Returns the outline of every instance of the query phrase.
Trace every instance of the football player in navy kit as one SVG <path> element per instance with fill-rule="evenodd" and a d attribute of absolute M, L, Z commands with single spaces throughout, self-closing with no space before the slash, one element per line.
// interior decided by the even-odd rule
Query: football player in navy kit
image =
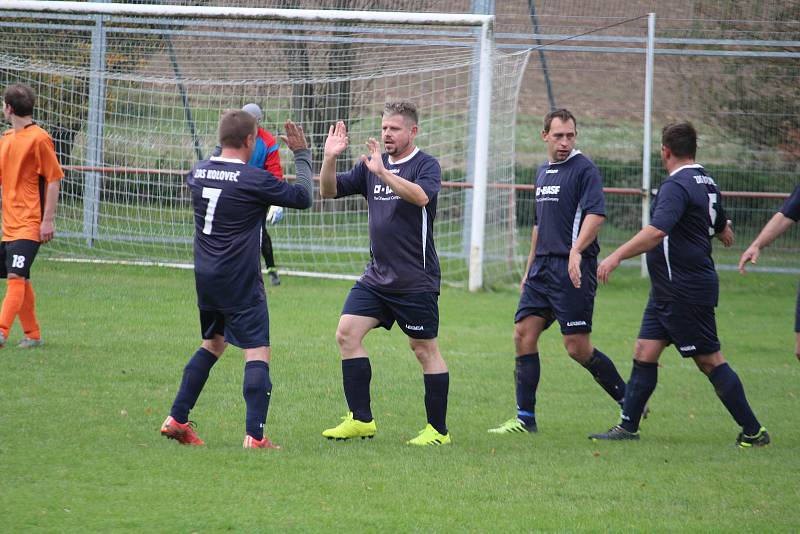
<path fill-rule="evenodd" d="M 576 119 L 567 109 L 559 109 L 546 114 L 541 137 L 546 144 L 549 161 L 539 168 L 536 179 L 536 211 L 527 266 L 521 284 L 521 294 L 515 318 L 514 340 L 516 349 L 515 370 L 517 415 L 488 432 L 496 434 L 537 432 L 535 405 L 540 373 L 538 338 L 554 321 L 558 320 L 567 354 L 587 369 L 601 386 L 619 404 L 624 396 L 625 384 L 611 360 L 591 344 L 592 315 L 597 282 L 595 272 L 599 248 L 597 236 L 605 218 L 602 178 L 596 166 L 575 147 L 577 135 Z"/>
<path fill-rule="evenodd" d="M 741 381 L 722 355 L 715 322 L 715 308 L 718 303 L 719 284 L 712 257 L 711 239 L 716 236 L 728 248 L 734 241 L 733 231 L 724 211 L 720 189 L 702 166 L 696 163 L 697 132 L 689 122 L 666 125 L 662 132 L 661 158 L 669 175 L 661 186 L 651 208 L 651 222 L 630 240 L 618 248 L 602 261 L 597 270 L 597 277 L 605 284 L 615 268 L 624 260 L 646 252 L 651 288 L 649 300 L 645 309 L 636 345 L 632 371 L 627 386 L 620 423 L 604 433 L 589 435 L 592 439 L 615 440 L 639 440 L 639 422 L 646 402 L 656 387 L 659 356 L 667 346 L 673 342 L 683 357 L 692 358 L 700 371 L 707 376 L 719 398 L 741 428 L 735 444 L 744 448 L 767 445 L 771 439 L 750 408 Z"/>
<path fill-rule="evenodd" d="M 336 335 L 342 362 L 343 386 L 349 412 L 338 426 L 324 430 L 322 435 L 330 439 L 373 438 L 377 429 L 371 410 L 370 399 L 371 365 L 362 341 L 370 330 L 381 326 L 389 330 L 395 322 L 408 337 L 411 348 L 421 365 L 424 377 L 427 424 L 417 437 L 407 441 L 412 445 L 442 445 L 451 443 L 446 421 L 449 372 L 438 346 L 438 297 L 440 286 L 440 267 L 433 239 L 433 224 L 441 181 L 441 171 L 438 161 L 415 146 L 414 141 L 418 131 L 418 118 L 415 105 L 407 102 L 386 103 L 382 118 L 383 155 L 378 140 L 370 138 L 367 144 L 368 152 L 349 172 L 335 174 L 336 159 L 348 146 L 346 126 L 340 121 L 329 129 L 320 176 L 320 193 L 323 198 L 338 198 L 358 194 L 366 197 L 369 215 L 370 260 L 363 274 L 351 290 L 344 304 Z"/>
<path fill-rule="evenodd" d="M 220 155 L 198 163 L 186 177 L 191 192 L 195 219 L 194 260 L 197 298 L 201 325 L 202 345 L 185 366 L 182 380 L 171 410 L 160 431 L 162 435 L 188 445 L 202 445 L 188 418 L 214 365 L 229 343 L 243 349 L 245 362 L 243 392 L 246 405 L 246 432 L 243 447 L 280 449 L 263 434 L 272 386 L 269 376 L 270 345 L 268 313 L 265 292 L 260 270 L 260 245 L 261 227 L 269 205 L 306 209 L 312 205 L 312 178 L 310 153 L 302 129 L 290 121 L 285 122 L 286 134 L 282 139 L 295 155 L 297 183 L 292 185 L 278 179 L 267 171 L 247 165 L 256 143 L 257 120 L 245 110 L 229 110 L 222 115 L 219 127 Z"/>
<path fill-rule="evenodd" d="M 744 275 L 747 262 L 755 264 L 759 258 L 760 250 L 768 245 L 800 219 L 800 185 L 799 183 L 780 209 L 764 227 L 757 237 L 742 255 L 739 262 L 739 272 Z M 796 307 L 795 327 L 796 337 L 796 356 L 800 361 L 800 287 L 799 285 Z"/>

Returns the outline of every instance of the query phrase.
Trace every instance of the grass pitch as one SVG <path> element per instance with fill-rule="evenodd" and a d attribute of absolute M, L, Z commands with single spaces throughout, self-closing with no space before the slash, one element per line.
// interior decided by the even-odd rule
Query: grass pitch
<path fill-rule="evenodd" d="M 241 396 L 242 360 L 239 350 L 231 347 L 214 370 L 192 416 L 207 447 L 186 448 L 158 436 L 159 425 L 167 415 L 185 363 L 198 345 L 199 331 L 191 271 L 39 262 L 33 272 L 46 346 L 28 352 L 12 346 L 22 336 L 17 325 L 0 356 L 0 531 L 160 531 L 183 532 L 254 531 L 300 532 L 328 530 L 380 532 L 411 531 L 731 531 L 752 526 L 764 531 L 796 531 L 800 526 L 796 504 L 800 496 L 800 426 L 798 422 L 800 363 L 794 359 L 793 317 L 797 278 L 781 275 L 723 273 L 718 322 L 725 355 L 741 377 L 754 410 L 773 435 L 773 445 L 763 450 L 736 450 L 732 445 L 738 430 L 705 377 L 671 347 L 664 355 L 650 414 L 638 443 L 594 443 L 585 436 L 617 423 L 617 408 L 586 372 L 566 356 L 557 330 L 547 331 L 541 341 L 542 374 L 537 407 L 540 432 L 536 435 L 492 436 L 485 430 L 514 415 L 512 320 L 518 295 L 512 290 L 473 295 L 460 290 L 442 290 L 440 343 L 451 372 L 449 423 L 454 445 L 435 449 L 411 449 L 403 444 L 425 425 L 420 370 L 400 330 L 374 332 L 366 339 L 373 366 L 373 406 L 379 435 L 371 441 L 328 442 L 319 433 L 346 412 L 334 332 L 349 283 L 285 277 L 283 285 L 269 289 L 274 387 L 267 433 L 284 451 L 242 451 L 244 404 Z M 593 342 L 614 360 L 625 379 L 629 375 L 632 349 L 649 285 L 631 268 L 614 274 L 611 285 L 598 289 Z"/>

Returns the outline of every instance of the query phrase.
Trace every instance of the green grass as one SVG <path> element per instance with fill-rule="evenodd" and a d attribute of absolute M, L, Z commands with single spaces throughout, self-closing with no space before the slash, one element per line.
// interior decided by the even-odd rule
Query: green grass
<path fill-rule="evenodd" d="M 540 434 L 491 437 L 485 429 L 514 414 L 512 320 L 518 295 L 509 290 L 474 295 L 458 290 L 442 290 L 440 343 L 452 374 L 449 419 L 453 445 L 442 449 L 411 449 L 403 444 L 424 425 L 421 372 L 401 332 L 374 331 L 366 340 L 373 364 L 373 407 L 380 432 L 374 441 L 336 443 L 323 440 L 319 431 L 336 423 L 345 410 L 334 330 L 349 283 L 285 277 L 283 285 L 269 290 L 274 388 L 267 432 L 284 451 L 243 451 L 242 359 L 233 347 L 216 367 L 192 415 L 206 448 L 186 448 L 161 438 L 156 431 L 169 410 L 185 363 L 199 339 L 192 272 L 168 269 L 66 264 L 41 260 L 33 269 L 46 346 L 29 352 L 12 347 L 22 334 L 15 325 L 9 346 L 0 352 L 0 531 L 163 531 L 186 532 L 247 531 L 303 532 L 327 530 L 383 532 L 420 531 L 732 531 L 748 526 L 765 531 L 797 531 L 800 469 L 800 428 L 797 423 L 800 366 L 793 356 L 793 316 L 797 279 L 789 276 L 723 273 L 718 321 L 724 352 L 741 376 L 752 405 L 773 436 L 773 447 L 742 452 L 731 446 L 738 430 L 704 377 L 670 347 L 663 357 L 659 385 L 639 443 L 592 443 L 585 436 L 617 422 L 617 408 L 583 370 L 566 356 L 557 331 L 548 331 L 540 344 L 543 366 L 538 406 Z M 611 284 L 598 290 L 593 340 L 628 377 L 632 348 L 648 287 L 631 269 L 615 273 Z"/>

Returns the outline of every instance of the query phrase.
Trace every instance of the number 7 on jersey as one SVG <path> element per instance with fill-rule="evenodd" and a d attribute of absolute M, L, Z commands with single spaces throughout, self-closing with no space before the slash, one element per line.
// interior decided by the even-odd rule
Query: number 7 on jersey
<path fill-rule="evenodd" d="M 213 221 L 214 216 L 217 204 L 222 191 L 222 189 L 217 188 L 203 187 L 202 192 L 202 197 L 208 199 L 208 203 L 205 216 L 205 223 L 202 232 L 207 235 L 210 235 L 212 231 Z"/>

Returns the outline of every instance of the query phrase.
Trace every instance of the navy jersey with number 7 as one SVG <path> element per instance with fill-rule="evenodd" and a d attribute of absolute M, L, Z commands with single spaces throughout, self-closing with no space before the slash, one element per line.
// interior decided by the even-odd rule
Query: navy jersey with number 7
<path fill-rule="evenodd" d="M 718 302 L 719 284 L 712 257 L 711 238 L 726 228 L 727 218 L 723 208 L 721 190 L 700 164 L 690 164 L 674 170 L 661 186 L 651 208 L 651 225 L 667 234 L 661 243 L 647 253 L 647 264 L 652 283 L 651 298 L 660 301 L 676 301 L 708 306 L 716 306 Z"/>
<path fill-rule="evenodd" d="M 199 309 L 227 312 L 243 310 L 266 300 L 260 268 L 260 244 L 262 223 L 266 215 L 268 205 L 305 209 L 312 205 L 311 186 L 310 150 L 305 149 L 294 152 L 299 183 L 291 185 L 276 178 L 267 171 L 250 166 L 241 161 L 216 157 L 198 163 L 187 176 L 187 184 L 191 190 L 195 224 L 194 255 L 197 296 Z"/>

